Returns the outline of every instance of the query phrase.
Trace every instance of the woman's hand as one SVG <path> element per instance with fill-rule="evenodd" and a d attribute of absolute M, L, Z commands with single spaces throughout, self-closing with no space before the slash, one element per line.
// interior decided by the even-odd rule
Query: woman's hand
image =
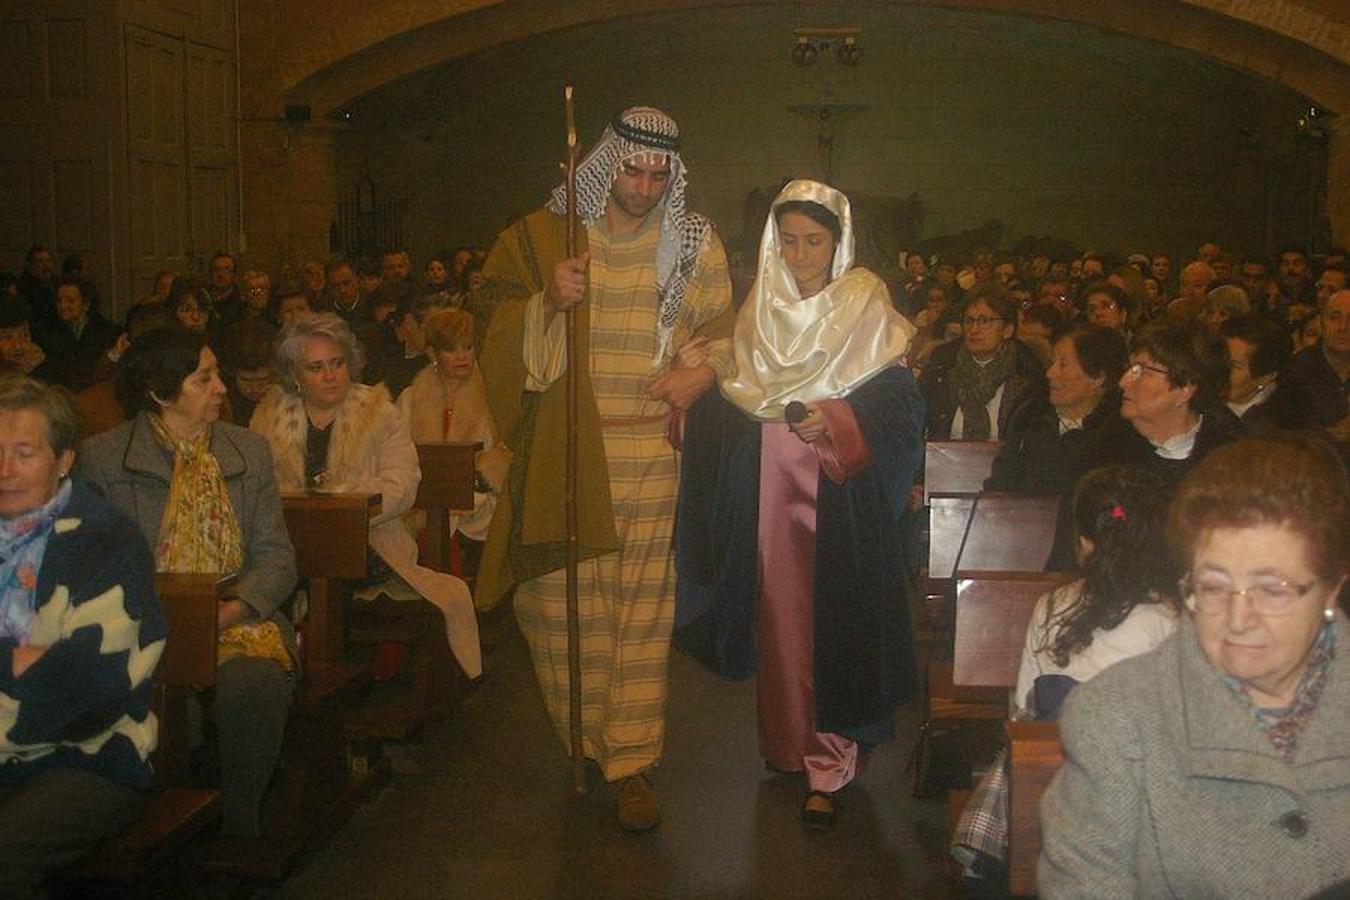
<path fill-rule="evenodd" d="M 687 410 L 716 382 L 716 374 L 711 366 L 704 364 L 694 368 L 687 368 L 680 366 L 672 366 L 649 384 L 647 391 L 648 397 L 666 402 L 675 409 Z"/>
<path fill-rule="evenodd" d="M 672 362 L 672 368 L 683 368 L 692 369 L 697 368 L 705 364 L 709 355 L 707 348 L 708 338 L 704 336 L 698 336 L 687 341 L 679 350 Z"/>
<path fill-rule="evenodd" d="M 828 425 L 817 403 L 805 404 L 808 412 L 806 418 L 796 423 L 789 424 L 789 428 L 805 443 L 810 444 L 828 434 Z"/>
<path fill-rule="evenodd" d="M 15 646 L 12 652 L 12 671 L 16 678 L 21 676 L 44 655 L 48 648 L 45 646 L 33 645 Z"/>
<path fill-rule="evenodd" d="M 218 614 L 217 619 L 218 631 L 223 631 L 248 619 L 251 613 L 250 607 L 242 601 L 237 599 L 225 599 L 218 604 Z"/>

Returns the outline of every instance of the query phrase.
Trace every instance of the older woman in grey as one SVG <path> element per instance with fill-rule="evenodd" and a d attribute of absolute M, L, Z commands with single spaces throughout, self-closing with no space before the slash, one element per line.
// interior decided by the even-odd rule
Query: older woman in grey
<path fill-rule="evenodd" d="M 1121 663 L 1074 691 L 1061 724 L 1066 760 L 1042 802 L 1043 850 L 1037 876 L 1044 897 L 1305 897 L 1350 877 L 1350 673 L 1346 672 L 1347 622 L 1336 601 L 1350 570 L 1350 493 L 1346 472 L 1333 450 L 1308 438 L 1262 436 L 1217 448 L 1187 476 L 1171 509 L 1168 536 L 1189 574 L 1182 584 L 1188 610 L 1175 636 L 1150 653 Z"/>
<path fill-rule="evenodd" d="M 296 652 L 292 627 L 281 608 L 296 583 L 296 565 L 266 444 L 246 430 L 217 420 L 226 394 L 213 352 L 200 332 L 174 328 L 153 330 L 141 336 L 124 357 L 119 371 L 118 400 L 134 418 L 85 442 L 79 457 L 81 474 L 100 489 L 111 503 L 134 520 L 154 554 L 157 572 L 236 573 L 233 595 L 219 605 L 220 661 L 212 711 L 218 734 L 224 833 L 249 837 L 261 833 L 260 806 L 280 752 L 294 678 Z"/>
<path fill-rule="evenodd" d="M 381 497 L 381 512 L 370 521 L 370 545 L 395 574 L 370 594 L 383 593 L 394 599 L 425 599 L 439 609 L 445 620 L 448 642 L 464 670 L 473 678 L 482 673 L 476 619 L 467 587 L 460 579 L 419 566 L 416 542 L 402 519 L 414 502 L 422 474 L 407 420 L 382 386 L 368 386 L 357 382 L 365 357 L 349 326 L 334 313 L 322 313 L 286 326 L 277 337 L 274 364 L 279 383 L 258 403 L 249 427 L 265 438 L 272 453 L 281 489 L 373 493 Z"/>

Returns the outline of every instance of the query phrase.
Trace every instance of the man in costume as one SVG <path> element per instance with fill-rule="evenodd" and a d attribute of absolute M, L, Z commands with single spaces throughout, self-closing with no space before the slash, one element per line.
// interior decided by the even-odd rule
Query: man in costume
<path fill-rule="evenodd" d="M 500 236 L 484 268 L 485 286 L 474 297 L 475 314 L 489 322 L 480 359 L 494 416 L 514 457 L 488 537 L 476 587 L 479 606 L 489 609 L 514 585 L 516 614 L 531 651 L 546 706 L 564 743 L 569 735 L 564 504 L 566 421 L 565 311 L 575 306 L 578 396 L 578 486 L 582 723 L 584 752 L 617 787 L 619 822 L 626 830 L 646 830 L 659 824 L 659 808 L 647 774 L 662 756 L 669 644 L 674 608 L 671 544 L 679 465 L 667 437 L 668 422 L 730 370 L 731 291 L 725 252 L 709 220 L 685 209 L 686 176 L 676 123 L 659 110 L 636 106 L 615 117 L 577 169 L 578 255 L 568 258 L 565 236 L 566 185 L 558 186 L 546 207 L 516 223 Z"/>

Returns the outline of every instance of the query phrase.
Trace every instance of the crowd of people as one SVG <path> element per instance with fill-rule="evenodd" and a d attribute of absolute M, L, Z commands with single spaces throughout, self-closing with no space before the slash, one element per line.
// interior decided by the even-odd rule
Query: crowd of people
<path fill-rule="evenodd" d="M 219 612 L 220 665 L 213 707 L 226 834 L 256 838 L 300 665 L 288 603 L 297 575 L 278 490 L 364 491 L 381 495 L 368 537 L 378 561 L 364 597 L 421 608 L 422 636 L 473 677 L 483 670 L 475 613 L 511 596 L 557 736 L 571 743 L 566 551 L 578 550 L 582 750 L 614 787 L 619 825 L 642 832 L 661 822 L 653 775 L 662 757 L 671 644 L 727 678 L 758 677 L 759 753 L 770 770 L 800 775 L 804 824 L 832 828 L 839 794 L 861 776 L 869 749 L 893 736 L 895 708 L 918 692 L 907 556 L 926 439 L 1000 442 L 987 490 L 1059 496 L 1062 514 L 1050 565 L 1078 576 L 1037 605 L 1011 710 L 1016 715 L 1064 715 L 1067 766 L 1047 796 L 1042 886 L 1047 896 L 1191 894 L 1198 885 L 1261 895 L 1290 881 L 1246 851 L 1283 835 L 1308 891 L 1347 879 L 1344 808 L 1350 765 L 1334 747 L 1348 699 L 1335 659 L 1347 625 L 1336 604 L 1347 576 L 1350 310 L 1343 250 L 1236 256 L 1209 242 L 1180 262 L 1165 253 L 935 257 L 910 252 L 892 285 L 857 265 L 849 198 L 816 180 L 785 183 L 765 221 L 754 283 L 737 298 L 713 223 L 688 209 L 678 126 L 661 111 L 638 106 L 616 115 L 578 168 L 575 197 L 561 184 L 543 208 L 508 227 L 489 254 L 468 247 L 430 256 L 416 279 L 407 252 L 305 264 L 277 279 L 220 252 L 203 279 L 166 271 L 118 323 L 99 314 L 99 292 L 73 256 L 56 275 L 52 251 L 34 246 L 21 276 L 0 278 L 0 678 L 18 702 L 1 713 L 0 821 L 25 840 L 0 840 L 3 876 L 29 884 L 134 818 L 153 740 L 147 685 L 166 634 L 152 588 L 154 572 L 237 573 Z M 453 574 L 420 565 L 412 505 L 421 476 L 415 443 L 479 441 L 474 508 L 451 519 L 460 550 Z M 111 380 L 126 421 L 81 443 L 70 398 Z M 562 498 L 569 427 L 580 447 L 575 535 Z M 112 547 L 93 572 L 74 564 L 91 540 Z M 998 835 L 959 845 L 998 862 Z M 565 212 L 576 206 L 577 246 L 568 246 Z M 64 621 L 98 623 L 102 643 Z"/>

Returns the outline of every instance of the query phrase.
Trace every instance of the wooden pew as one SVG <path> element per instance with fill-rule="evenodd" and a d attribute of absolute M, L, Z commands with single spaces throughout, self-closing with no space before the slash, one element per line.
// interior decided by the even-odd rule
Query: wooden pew
<path fill-rule="evenodd" d="M 282 492 L 282 499 L 287 528 L 295 550 L 298 573 L 309 580 L 307 610 L 300 628 L 304 675 L 299 707 L 313 711 L 329 697 L 342 692 L 368 675 L 366 667 L 353 665 L 346 659 L 347 607 L 338 585 L 341 579 L 364 579 L 368 572 L 369 521 L 381 511 L 379 494 L 352 493 Z"/>
<path fill-rule="evenodd" d="M 1041 834 L 1039 820 L 1039 803 L 1044 792 L 1063 761 L 1063 753 L 1059 738 L 1058 722 L 1010 721 L 1008 725 L 1010 778 L 1009 783 L 1009 872 L 1010 892 L 1016 896 L 1031 896 L 1036 894 L 1036 867 L 1041 847 Z"/>
<path fill-rule="evenodd" d="M 1066 581 L 1063 573 L 1019 572 L 960 572 L 957 579 L 956 619 L 952 662 L 936 661 L 929 666 L 928 703 L 930 720 L 1002 720 L 1008 715 L 1008 689 L 1015 685 L 1026 632 L 1037 598 Z"/>
<path fill-rule="evenodd" d="M 300 574 L 308 579 L 308 607 L 298 628 L 302 660 L 301 681 L 288 723 L 273 805 L 276 810 L 272 836 L 255 840 L 220 840 L 205 850 L 198 865 L 213 874 L 249 880 L 274 881 L 284 878 L 294 861 L 307 849 L 335 831 L 380 781 L 379 748 L 353 740 L 345 730 L 343 705 L 369 682 L 369 666 L 348 661 L 346 651 L 347 609 L 340 582 L 344 580 L 367 577 L 369 520 L 381 510 L 378 494 L 282 492 L 283 510 Z"/>
<path fill-rule="evenodd" d="M 933 497 L 930 519 L 929 580 L 951 579 L 958 570 L 1040 572 L 1045 568 L 1053 548 L 1059 505 L 1057 497 L 991 493 L 964 497 Z"/>
<path fill-rule="evenodd" d="M 928 441 L 925 446 L 924 484 L 925 491 L 924 500 L 926 506 L 934 496 L 972 496 L 982 493 L 985 480 L 991 475 L 993 461 L 1001 444 L 996 441 Z"/>
<path fill-rule="evenodd" d="M 449 572 L 451 535 L 446 527 L 446 514 L 471 512 L 474 506 L 475 464 L 476 453 L 484 447 L 481 443 L 417 444 L 417 450 L 422 476 L 413 508 L 426 513 L 427 542 L 431 555 L 426 564 L 431 568 L 445 572 Z"/>
<path fill-rule="evenodd" d="M 451 566 L 451 533 L 447 527 L 448 514 L 472 512 L 476 478 L 475 455 L 483 446 L 481 442 L 418 444 L 417 449 L 422 476 L 413 509 L 424 513 L 427 551 L 425 566 L 448 573 Z M 349 731 L 364 737 L 391 740 L 405 740 L 414 734 L 426 721 L 431 691 L 431 664 L 426 653 L 412 649 L 416 644 L 403 616 L 386 608 L 356 613 L 349 634 L 351 642 L 369 644 L 398 643 L 411 650 L 407 664 L 411 674 L 411 692 L 405 702 L 374 705 L 352 712 L 347 721 Z"/>
<path fill-rule="evenodd" d="M 126 885 L 139 881 L 220 819 L 221 803 L 218 791 L 189 787 L 191 745 L 188 706 L 191 693 L 215 685 L 217 661 L 217 606 L 230 582 L 215 575 L 181 574 L 156 575 L 156 590 L 169 627 L 169 636 L 155 676 L 154 710 L 159 722 L 159 742 L 153 758 L 159 787 L 139 821 L 125 832 L 99 846 L 59 876 L 62 882 L 99 882 Z"/>

